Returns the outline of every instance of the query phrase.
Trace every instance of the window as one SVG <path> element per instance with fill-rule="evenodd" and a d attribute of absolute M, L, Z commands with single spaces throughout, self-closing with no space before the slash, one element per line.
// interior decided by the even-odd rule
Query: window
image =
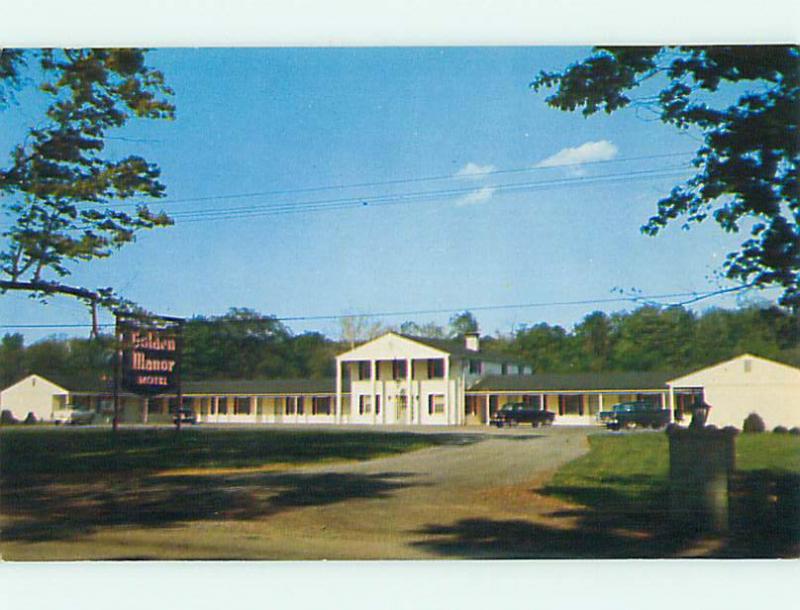
<path fill-rule="evenodd" d="M 251 412 L 251 402 L 249 397 L 234 397 L 234 414 L 241 415 L 249 415 Z"/>
<path fill-rule="evenodd" d="M 427 361 L 428 365 L 428 378 L 433 379 L 444 378 L 444 359 L 430 359 Z"/>
<path fill-rule="evenodd" d="M 381 400 L 380 401 L 381 397 L 380 395 L 375 395 L 375 402 L 374 400 L 375 407 L 375 411 L 376 415 L 381 413 L 380 412 Z"/>
<path fill-rule="evenodd" d="M 478 374 L 478 375 L 482 373 L 482 362 L 475 360 L 469 360 L 469 373 L 472 374 Z"/>
<path fill-rule="evenodd" d="M 228 402 L 227 397 L 218 397 L 218 413 L 224 415 L 228 413 Z"/>
<path fill-rule="evenodd" d="M 304 397 L 300 396 L 296 398 L 296 410 L 298 415 L 303 415 L 304 413 Z"/>
<path fill-rule="evenodd" d="M 444 414 L 445 401 L 444 400 L 444 395 L 440 394 L 430 394 L 428 397 L 428 414 L 431 415 L 440 414 Z"/>
<path fill-rule="evenodd" d="M 291 415 L 295 414 L 295 402 L 293 397 L 286 396 L 284 400 L 285 402 L 285 408 L 284 413 L 287 415 Z"/>
<path fill-rule="evenodd" d="M 359 414 L 362 415 L 372 413 L 371 397 L 368 395 L 359 395 Z"/>
<path fill-rule="evenodd" d="M 312 415 L 331 415 L 331 397 L 312 397 Z"/>
<path fill-rule="evenodd" d="M 400 380 L 406 378 L 407 374 L 407 364 L 405 360 L 393 360 L 392 363 L 392 376 L 393 380 Z"/>
<path fill-rule="evenodd" d="M 358 361 L 358 380 L 366 380 L 371 378 L 371 372 L 370 361 Z"/>
<path fill-rule="evenodd" d="M 501 375 L 507 375 L 508 373 L 508 366 L 506 363 L 502 363 L 501 366 Z"/>
<path fill-rule="evenodd" d="M 583 395 L 559 395 L 559 415 L 584 415 Z"/>

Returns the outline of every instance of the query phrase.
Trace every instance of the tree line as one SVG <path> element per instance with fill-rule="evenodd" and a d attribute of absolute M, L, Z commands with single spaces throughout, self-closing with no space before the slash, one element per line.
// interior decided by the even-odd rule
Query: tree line
<path fill-rule="evenodd" d="M 800 318 L 780 307 L 749 307 L 735 310 L 713 309 L 697 314 L 683 308 L 641 307 L 633 311 L 608 314 L 598 311 L 588 314 L 570 330 L 543 322 L 520 327 L 511 333 L 482 337 L 482 347 L 489 351 L 529 362 L 536 372 L 579 372 L 668 370 L 678 372 L 702 367 L 747 352 L 800 367 Z M 342 320 L 341 340 L 333 340 L 318 332 L 295 334 L 281 321 L 249 309 L 233 309 L 221 316 L 197 316 L 187 321 L 184 331 L 183 373 L 185 379 L 322 378 L 334 376 L 334 356 L 354 344 L 388 330 L 429 338 L 462 340 L 464 334 L 478 329 L 477 319 L 469 312 L 455 314 L 446 328 L 432 323 L 420 324 L 408 321 L 392 328 L 369 320 L 354 323 L 351 319 Z M 6 334 L 0 341 L 0 387 L 5 387 L 31 373 L 62 380 L 111 379 L 113 368 L 113 338 L 105 334 L 92 339 L 51 337 L 25 346 L 22 334 Z"/>

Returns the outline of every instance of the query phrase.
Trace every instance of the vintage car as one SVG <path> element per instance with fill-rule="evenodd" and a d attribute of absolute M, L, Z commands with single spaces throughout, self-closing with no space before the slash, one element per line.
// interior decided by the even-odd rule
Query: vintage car
<path fill-rule="evenodd" d="M 179 419 L 181 424 L 191 424 L 193 425 L 198 423 L 198 419 L 195 413 L 191 408 L 184 407 L 179 409 L 177 413 L 174 414 L 173 419 L 173 423 L 177 424 Z"/>
<path fill-rule="evenodd" d="M 529 423 L 534 427 L 548 425 L 552 424 L 555 417 L 554 413 L 539 409 L 538 407 L 524 403 L 507 403 L 495 413 L 490 422 L 493 425 L 499 427 L 517 425 L 521 423 Z"/>
<path fill-rule="evenodd" d="M 609 429 L 613 430 L 637 428 L 652 428 L 656 429 L 666 426 L 670 421 L 670 413 L 668 409 L 663 409 L 660 405 L 647 401 L 642 400 L 615 404 L 610 410 L 599 412 L 599 420 Z"/>
<path fill-rule="evenodd" d="M 93 411 L 81 409 L 66 408 L 64 409 L 59 409 L 53 412 L 53 422 L 57 425 L 61 424 L 78 425 L 85 425 L 93 423 L 95 414 Z"/>

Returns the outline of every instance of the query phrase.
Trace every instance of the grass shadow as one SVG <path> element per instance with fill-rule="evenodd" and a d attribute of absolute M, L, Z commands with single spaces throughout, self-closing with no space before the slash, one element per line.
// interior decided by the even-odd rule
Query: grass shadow
<path fill-rule="evenodd" d="M 73 539 L 109 527 L 124 526 L 163 528 L 187 522 L 245 520 L 266 518 L 293 509 L 332 504 L 352 499 L 382 498 L 411 485 L 408 472 L 385 472 L 376 474 L 316 473 L 297 472 L 233 477 L 219 476 L 129 477 L 115 481 L 93 483 L 53 484 L 20 488 L 3 495 L 3 512 L 12 518 L 11 523 L 2 528 L 2 541 L 43 541 Z"/>

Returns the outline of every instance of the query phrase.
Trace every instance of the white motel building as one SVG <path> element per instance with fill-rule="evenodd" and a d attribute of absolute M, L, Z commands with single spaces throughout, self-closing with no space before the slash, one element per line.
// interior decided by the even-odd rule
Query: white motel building
<path fill-rule="evenodd" d="M 212 380 L 183 383 L 184 405 L 194 410 L 200 422 L 219 424 L 344 424 L 426 426 L 486 426 L 497 409 L 510 402 L 524 402 L 555 413 L 554 425 L 598 425 L 598 413 L 617 403 L 633 400 L 650 400 L 669 409 L 673 420 L 687 422 L 683 412 L 690 403 L 702 397 L 711 407 L 708 424 L 739 427 L 750 412 L 759 413 L 769 430 L 778 425 L 789 427 L 800 426 L 800 369 L 748 354 L 684 375 L 667 372 L 610 372 L 562 374 L 535 373 L 530 366 L 482 349 L 477 334 L 466 335 L 464 342 L 414 337 L 390 332 L 336 356 L 336 377 L 327 379 Z M 111 384 L 46 379 L 38 375 L 30 375 L 0 392 L 0 409 L 9 411 L 20 421 L 32 412 L 37 420 L 52 421 L 55 411 L 70 407 L 88 409 L 107 416 L 113 408 Z M 170 423 L 177 398 L 173 396 L 142 397 L 123 394 L 120 401 L 122 423 Z"/>

